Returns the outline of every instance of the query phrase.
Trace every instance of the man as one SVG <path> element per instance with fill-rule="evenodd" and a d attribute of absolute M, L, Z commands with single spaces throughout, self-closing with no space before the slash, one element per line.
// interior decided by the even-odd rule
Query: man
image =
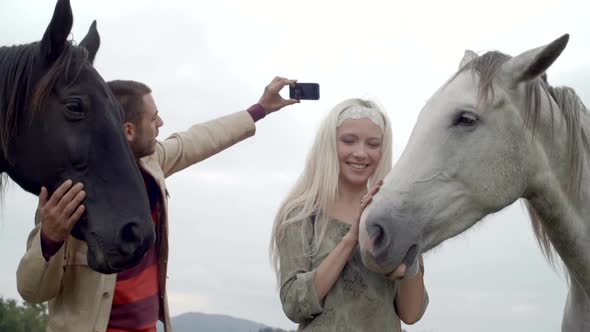
<path fill-rule="evenodd" d="M 248 109 L 201 124 L 194 125 L 186 131 L 174 134 L 162 142 L 156 141 L 159 128 L 163 125 L 149 87 L 141 83 L 132 81 L 111 81 L 108 85 L 123 107 L 125 114 L 123 129 L 144 178 L 156 231 L 156 242 L 137 266 L 118 274 L 104 275 L 89 269 L 86 259 L 87 244 L 70 236 L 71 230 L 84 211 L 83 201 L 85 194 L 82 183 L 74 184 L 68 180 L 57 189 L 49 199 L 45 187 L 41 190 L 36 218 L 36 226 L 29 235 L 26 252 L 20 262 L 17 273 L 18 291 L 24 299 L 33 303 L 49 301 L 49 313 L 48 332 L 80 332 L 84 331 L 103 332 L 155 332 L 157 320 L 162 320 L 167 332 L 171 331 L 170 320 L 166 294 L 166 276 L 168 253 L 168 217 L 165 178 L 185 168 L 211 156 L 254 134 L 256 121 L 299 100 L 285 100 L 278 93 L 285 85 L 293 85 L 295 81 L 277 77 L 266 88 L 258 103 Z"/>

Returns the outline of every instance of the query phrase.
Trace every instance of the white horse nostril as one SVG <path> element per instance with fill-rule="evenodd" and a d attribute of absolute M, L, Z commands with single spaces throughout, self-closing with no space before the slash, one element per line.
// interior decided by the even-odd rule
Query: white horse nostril
<path fill-rule="evenodd" d="M 368 227 L 368 229 L 369 237 L 373 244 L 373 248 L 377 249 L 378 248 L 383 244 L 385 236 L 385 234 L 384 230 L 382 226 L 377 224 L 373 224 Z"/>
<path fill-rule="evenodd" d="M 372 243 L 372 255 L 378 264 L 382 264 L 386 260 L 387 260 L 389 255 L 389 251 L 391 248 L 391 237 L 387 233 L 385 228 L 381 224 L 375 223 L 371 223 L 367 228 L 369 238 Z"/>

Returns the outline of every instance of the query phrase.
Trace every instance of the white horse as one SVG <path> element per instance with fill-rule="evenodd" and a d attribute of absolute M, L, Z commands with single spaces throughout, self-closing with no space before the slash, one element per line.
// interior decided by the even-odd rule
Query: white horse
<path fill-rule="evenodd" d="M 544 72 L 559 57 L 570 37 L 565 35 L 545 46 L 531 50 L 513 58 L 498 52 L 489 52 L 479 57 L 473 51 L 466 51 L 458 72 L 434 94 L 421 111 L 406 148 L 395 166 L 385 179 L 381 189 L 363 215 L 360 228 L 360 244 L 365 264 L 376 271 L 386 274 L 405 262 L 410 274 L 417 271 L 417 256 L 468 229 L 487 215 L 500 210 L 521 198 L 525 199 L 536 237 L 551 263 L 555 251 L 563 262 L 569 276 L 569 290 L 562 323 L 562 331 L 575 332 L 590 331 L 590 182 L 589 145 L 590 115 L 573 89 L 549 86 Z"/>

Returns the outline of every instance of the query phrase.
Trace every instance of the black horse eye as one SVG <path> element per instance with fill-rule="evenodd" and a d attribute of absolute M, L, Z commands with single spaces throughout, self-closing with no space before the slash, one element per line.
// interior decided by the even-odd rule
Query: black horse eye
<path fill-rule="evenodd" d="M 81 100 L 77 98 L 71 98 L 64 101 L 66 108 L 64 111 L 64 116 L 70 121 L 78 121 L 84 119 L 88 115 L 84 111 L 83 104 Z"/>
<path fill-rule="evenodd" d="M 477 115 L 471 112 L 465 111 L 461 113 L 460 113 L 458 117 L 456 119 L 454 125 L 465 126 L 472 126 L 476 124 L 478 120 L 478 119 Z"/>
<path fill-rule="evenodd" d="M 67 109 L 72 112 L 82 112 L 82 105 L 79 99 L 70 99 L 65 102 L 66 106 Z"/>

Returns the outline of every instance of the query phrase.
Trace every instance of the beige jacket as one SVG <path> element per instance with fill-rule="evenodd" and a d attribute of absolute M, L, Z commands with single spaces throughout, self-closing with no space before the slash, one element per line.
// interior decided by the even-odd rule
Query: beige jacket
<path fill-rule="evenodd" d="M 25 300 L 34 303 L 49 301 L 49 320 L 46 332 L 104 332 L 108 324 L 117 274 L 106 275 L 95 272 L 87 266 L 87 244 L 70 236 L 60 250 L 47 263 L 41 254 L 40 227 L 38 223 L 30 234 L 27 243 L 27 250 L 20 262 L 17 272 L 17 283 L 18 291 Z M 161 241 L 159 241 L 159 271 L 161 319 L 164 323 L 167 332 L 171 331 L 170 320 L 166 292 L 166 276 L 168 256 L 168 198 L 164 179 L 181 170 L 213 155 L 244 139 L 254 135 L 255 131 L 254 121 L 248 112 L 243 111 L 193 126 L 184 132 L 174 134 L 165 140 L 158 143 L 154 154 L 139 160 L 139 167 L 153 176 L 161 190 L 160 201 Z"/>

